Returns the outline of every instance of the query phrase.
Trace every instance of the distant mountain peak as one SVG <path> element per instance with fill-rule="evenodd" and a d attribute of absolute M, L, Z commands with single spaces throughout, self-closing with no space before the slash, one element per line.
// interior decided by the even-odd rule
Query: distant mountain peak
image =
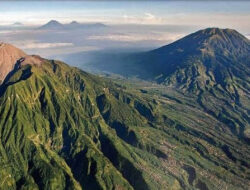
<path fill-rule="evenodd" d="M 16 22 L 11 25 L 13 26 L 20 26 L 24 25 L 20 22 Z"/>
<path fill-rule="evenodd" d="M 60 29 L 64 27 L 64 25 L 59 22 L 55 20 L 50 20 L 49 22 L 41 26 L 40 29 Z"/>
<path fill-rule="evenodd" d="M 62 24 L 56 20 L 51 20 L 46 24 Z"/>
<path fill-rule="evenodd" d="M 72 28 L 79 27 L 82 25 L 76 21 L 73 21 L 68 24 L 65 24 L 66 27 L 70 28 L 74 27 Z"/>
<path fill-rule="evenodd" d="M 94 25 L 102 27 L 106 27 L 108 26 L 104 24 L 99 22 L 100 23 L 95 23 Z"/>
<path fill-rule="evenodd" d="M 67 24 L 63 24 L 59 22 L 56 20 L 50 20 L 49 22 L 45 24 L 38 28 L 38 29 L 53 30 L 71 29 L 82 29 L 93 28 L 106 27 L 106 25 L 102 23 L 80 23 L 76 21 L 73 20 L 73 21 Z"/>
<path fill-rule="evenodd" d="M 73 25 L 77 24 L 81 24 L 76 21 L 73 21 L 69 24 L 75 24 Z"/>

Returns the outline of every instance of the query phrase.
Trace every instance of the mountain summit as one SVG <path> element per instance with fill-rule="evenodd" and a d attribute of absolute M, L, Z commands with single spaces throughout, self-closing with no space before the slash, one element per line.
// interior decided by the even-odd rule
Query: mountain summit
<path fill-rule="evenodd" d="M 103 66 L 108 71 L 118 72 L 119 74 L 136 75 L 141 78 L 156 81 L 156 82 L 188 91 L 195 91 L 197 92 L 209 89 L 214 86 L 218 86 L 228 91 L 233 91 L 236 80 L 239 86 L 245 83 L 249 85 L 250 67 L 250 41 L 235 30 L 229 29 L 210 28 L 198 31 L 170 44 L 151 51 L 125 57 L 121 61 L 121 65 L 117 64 L 118 66 L 111 65 L 110 68 L 106 68 L 110 65 Z M 249 88 L 245 84 L 243 88 Z"/>
<path fill-rule="evenodd" d="M 30 56 L 25 53 L 21 50 L 17 48 L 10 44 L 4 43 L 0 43 L 0 84 L 1 84 L 9 72 L 14 68 L 16 63 L 20 60 L 22 60 L 22 63 L 23 65 L 28 64 L 40 64 L 41 62 L 40 58 L 37 57 L 39 56 Z"/>
<path fill-rule="evenodd" d="M 187 90 L 194 90 L 194 88 L 205 87 L 208 83 L 212 85 L 216 83 L 225 87 L 228 80 L 234 75 L 238 77 L 247 79 L 249 75 L 250 53 L 250 41 L 236 30 L 231 29 L 207 28 L 208 29 L 200 30 L 172 43 L 148 52 L 132 54 L 111 56 L 107 55 L 105 58 L 109 60 L 109 64 L 103 64 L 102 59 L 96 61 L 95 66 L 100 69 L 128 76 L 136 76 L 143 79 L 152 80 L 162 84 L 174 86 L 186 89 Z"/>
<path fill-rule="evenodd" d="M 186 87 L 190 87 L 190 85 L 194 85 L 203 86 L 208 83 L 216 83 L 225 86 L 225 81 L 233 75 L 236 75 L 241 78 L 243 77 L 247 77 L 247 71 L 249 74 L 250 44 L 249 40 L 235 30 L 214 28 L 209 28 L 207 29 L 198 31 L 183 38 L 173 43 L 147 53 L 145 55 L 147 60 L 141 62 L 141 65 L 145 66 L 149 76 L 152 77 L 156 77 L 158 82 L 167 84 L 182 85 L 186 85 Z"/>
<path fill-rule="evenodd" d="M 143 68 L 145 72 L 141 74 L 141 77 L 153 80 L 161 84 L 180 90 L 185 93 L 194 94 L 197 96 L 197 101 L 203 109 L 214 116 L 221 121 L 225 122 L 223 114 L 231 118 L 228 122 L 231 123 L 233 133 L 238 135 L 244 139 L 250 140 L 250 133 L 248 129 L 249 123 L 240 122 L 236 119 L 234 114 L 244 114 L 246 110 L 250 110 L 250 101 L 249 97 L 250 91 L 250 41 L 235 30 L 230 29 L 208 28 L 189 35 L 173 43 L 143 54 L 143 58 L 139 58 L 138 64 L 139 68 Z M 229 106 L 232 104 L 235 106 L 233 109 Z"/>
<path fill-rule="evenodd" d="M 23 26 L 24 25 L 20 22 L 16 22 L 12 24 L 12 26 L 17 27 Z"/>
<path fill-rule="evenodd" d="M 171 44 L 162 47 L 153 51 L 153 52 L 166 54 L 169 53 L 174 53 L 175 48 L 177 52 L 187 52 L 193 55 L 196 53 L 201 53 L 205 56 L 206 55 L 210 55 L 214 56 L 216 55 L 235 56 L 239 57 L 249 52 L 249 40 L 235 30 L 231 29 L 210 28 L 206 28 L 208 29 L 201 30 L 187 36 Z"/>
<path fill-rule="evenodd" d="M 53 20 L 49 21 L 49 22 L 45 24 L 38 28 L 41 29 L 49 29 L 47 30 L 54 29 L 63 29 L 64 27 L 64 25 L 59 22 L 55 20 Z"/>
<path fill-rule="evenodd" d="M 77 26 L 81 24 L 76 21 L 73 21 L 69 23 L 70 24 L 68 25 Z"/>

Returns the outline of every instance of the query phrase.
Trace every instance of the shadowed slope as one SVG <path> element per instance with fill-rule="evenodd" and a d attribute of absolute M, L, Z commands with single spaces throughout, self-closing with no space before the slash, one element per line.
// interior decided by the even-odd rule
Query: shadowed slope
<path fill-rule="evenodd" d="M 22 65 L 29 64 L 33 65 L 34 64 L 38 64 L 38 65 L 42 63 L 42 59 L 40 57 L 36 56 L 29 56 L 26 54 L 21 50 L 9 44 L 4 43 L 0 43 L 0 85 L 4 80 L 5 78 L 12 69 L 14 69 L 15 66 L 18 61 L 22 62 Z"/>

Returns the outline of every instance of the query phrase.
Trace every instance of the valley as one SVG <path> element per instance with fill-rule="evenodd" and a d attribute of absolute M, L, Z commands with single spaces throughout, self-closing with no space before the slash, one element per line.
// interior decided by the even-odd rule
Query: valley
<path fill-rule="evenodd" d="M 39 56 L 28 55 L 21 50 L 9 44 L 2 43 L 0 47 L 0 62 L 4 68 L 0 88 L 0 179 L 1 177 L 0 189 L 134 189 L 138 190 L 179 189 L 236 189 L 247 190 L 250 185 L 249 102 L 249 40 L 234 30 L 210 28 L 199 31 L 162 48 L 131 57 L 124 67 L 121 63 L 119 72 L 109 71 L 117 74 L 94 75 L 68 65 L 60 61 L 46 59 Z"/>

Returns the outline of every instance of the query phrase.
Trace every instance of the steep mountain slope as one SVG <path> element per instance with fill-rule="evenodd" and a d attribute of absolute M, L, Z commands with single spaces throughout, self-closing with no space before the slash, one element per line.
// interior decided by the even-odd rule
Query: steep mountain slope
<path fill-rule="evenodd" d="M 230 125 L 232 132 L 249 141 L 249 115 L 250 103 L 249 99 L 250 91 L 250 44 L 249 40 L 234 30 L 228 29 L 209 28 L 209 29 L 199 31 L 184 38 L 176 42 L 153 51 L 147 55 L 147 61 L 144 65 L 147 71 L 151 71 L 148 76 L 142 76 L 147 78 L 149 76 L 153 77 L 159 83 L 174 87 L 188 93 L 194 93 L 198 96 L 197 100 L 206 111 L 219 119 Z M 229 120 L 224 118 L 225 115 L 232 118 Z"/>
<path fill-rule="evenodd" d="M 249 142 L 250 136 L 249 116 L 250 104 L 249 98 L 250 92 L 250 44 L 249 40 L 234 30 L 228 29 L 209 28 L 192 34 L 171 44 L 150 52 L 145 57 L 140 64 L 143 65 L 146 74 L 142 74 L 141 77 L 154 79 L 159 83 L 179 89 L 186 93 L 195 93 L 198 101 L 205 111 L 211 114 L 218 119 L 229 125 L 233 133 Z M 231 118 L 226 120 L 225 116 Z"/>
<path fill-rule="evenodd" d="M 24 65 L 19 69 L 12 73 L 8 80 L 5 80 L 1 87 L 1 175 L 4 180 L 0 188 L 17 188 L 24 187 L 32 189 L 39 187 L 43 189 L 81 189 L 81 185 L 88 189 L 109 188 L 107 189 L 118 188 L 132 189 L 131 185 L 101 152 L 101 148 L 100 135 L 106 141 L 111 143 L 112 138 L 108 136 L 115 132 L 109 131 L 105 131 L 107 127 L 104 121 L 100 121 L 100 115 L 96 103 L 97 93 L 103 93 L 103 89 L 98 80 L 87 74 L 67 66 L 62 63 L 51 62 L 44 60 L 42 65 Z M 131 166 L 133 172 L 136 174 L 137 169 Z M 124 164 L 128 164 L 133 165 L 128 161 L 124 160 Z M 121 158 L 117 157 L 116 159 L 124 159 L 121 154 Z M 140 183 L 144 184 L 143 178 Z M 126 160 L 130 157 L 126 155 Z"/>
<path fill-rule="evenodd" d="M 203 111 L 192 96 L 186 96 L 176 91 L 170 91 L 166 93 L 153 93 L 139 92 L 136 87 L 129 88 L 89 74 L 58 61 L 48 60 L 37 57 L 39 63 L 23 58 L 15 61 L 14 69 L 9 73 L 0 87 L 0 179 L 0 189 L 140 189 L 222 189 L 248 189 L 250 180 L 249 162 L 250 158 L 249 145 L 231 133 L 227 125 Z M 7 54 L 11 56 L 12 51 Z"/>
<path fill-rule="evenodd" d="M 192 90 L 194 88 L 203 88 L 206 86 L 220 85 L 226 88 L 227 84 L 235 78 L 242 79 L 249 82 L 250 50 L 250 41 L 235 30 L 227 29 L 210 28 L 208 29 L 202 30 L 192 34 L 171 44 L 149 52 L 149 62 L 146 64 L 149 69 L 155 68 L 150 73 L 153 77 L 157 77 L 157 82 L 176 85 Z"/>
<path fill-rule="evenodd" d="M 171 44 L 167 45 L 155 50 L 143 53 L 119 55 L 111 55 L 100 59 L 103 63 L 98 62 L 94 65 L 101 70 L 112 72 L 127 76 L 136 76 L 143 79 L 150 80 L 182 92 L 191 96 L 195 93 L 196 99 L 202 109 L 216 118 L 228 125 L 231 129 L 232 133 L 240 138 L 249 142 L 250 138 L 250 127 L 249 123 L 250 119 L 249 115 L 250 107 L 250 41 L 235 30 L 230 29 L 208 28 L 189 35 Z M 105 63 L 101 60 L 108 60 Z"/>
<path fill-rule="evenodd" d="M 37 56 L 30 56 L 26 54 L 21 50 L 15 47 L 10 44 L 2 43 L 0 43 L 0 84 L 1 84 L 10 71 L 14 69 L 15 64 L 22 59 L 24 59 L 22 64 L 24 65 L 28 63 L 26 62 L 29 62 L 29 64 L 40 64 L 41 62 L 40 58 Z"/>
<path fill-rule="evenodd" d="M 235 30 L 229 29 L 210 28 L 198 31 L 170 44 L 149 52 L 132 54 L 128 53 L 118 54 L 120 53 L 112 53 L 101 55 L 94 60 L 89 65 L 104 71 L 112 72 L 128 76 L 136 76 L 140 78 L 154 80 L 160 83 L 179 87 L 191 91 L 196 89 L 218 85 L 222 86 L 224 88 L 228 88 L 227 85 L 231 81 L 237 78 L 238 82 L 248 86 L 244 81 L 249 82 L 250 43 L 249 40 Z"/>

